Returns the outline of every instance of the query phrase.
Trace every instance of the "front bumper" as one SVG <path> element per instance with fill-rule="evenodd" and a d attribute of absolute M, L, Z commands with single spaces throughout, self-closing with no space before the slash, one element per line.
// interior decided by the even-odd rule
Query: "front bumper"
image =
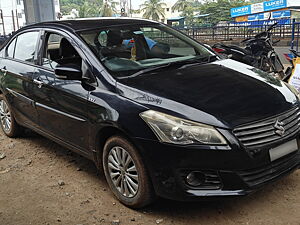
<path fill-rule="evenodd" d="M 200 199 L 204 197 L 233 196 L 237 196 L 246 195 L 259 189 L 263 186 L 271 182 L 275 181 L 299 168 L 300 168 L 300 150 L 289 154 L 273 162 L 270 161 L 269 153 L 268 149 L 261 150 L 255 157 L 250 154 L 245 150 L 236 145 L 229 149 L 224 147 L 216 148 L 212 148 L 207 146 L 199 147 L 183 147 L 165 144 L 155 141 L 136 138 L 134 141 L 140 151 L 150 175 L 155 191 L 158 196 L 170 199 L 184 201 L 190 201 Z M 186 176 L 193 171 L 198 171 L 205 174 L 205 184 L 195 187 L 193 187 L 186 182 Z M 283 144 L 279 142 L 277 145 Z"/>

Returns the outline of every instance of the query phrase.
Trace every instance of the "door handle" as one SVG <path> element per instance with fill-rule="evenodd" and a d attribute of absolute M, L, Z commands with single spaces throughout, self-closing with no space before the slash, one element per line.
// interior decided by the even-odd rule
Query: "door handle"
<path fill-rule="evenodd" d="M 41 81 L 37 79 L 34 79 L 33 82 L 34 83 L 38 85 L 38 88 L 41 88 L 42 87 L 44 83 Z"/>

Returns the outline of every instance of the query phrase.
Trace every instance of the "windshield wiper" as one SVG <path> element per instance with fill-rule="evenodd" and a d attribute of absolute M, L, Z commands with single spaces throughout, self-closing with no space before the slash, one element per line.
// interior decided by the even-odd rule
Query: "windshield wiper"
<path fill-rule="evenodd" d="M 205 56 L 197 57 L 190 59 L 178 61 L 170 62 L 166 64 L 164 64 L 160 66 L 148 67 L 150 68 L 143 69 L 131 75 L 123 77 L 118 78 L 120 79 L 124 79 L 136 77 L 140 75 L 164 68 L 166 68 L 175 65 L 184 65 L 182 66 L 189 65 L 196 65 L 206 63 L 208 63 L 218 58 L 217 57 L 216 55 L 208 55 L 210 56 Z"/>
<path fill-rule="evenodd" d="M 160 66 L 148 67 L 150 68 L 143 69 L 131 75 L 125 77 L 121 77 L 118 79 L 124 79 L 136 77 L 142 74 L 154 71 L 162 68 L 169 67 L 171 63 L 167 63 L 169 64 L 164 64 Z"/>
<path fill-rule="evenodd" d="M 199 62 L 197 61 L 209 63 L 216 60 L 217 58 L 217 56 L 215 55 L 209 55 L 207 56 L 196 56 L 196 57 L 191 59 L 185 60 L 185 62 L 190 61 L 195 62 L 193 61 Z"/>

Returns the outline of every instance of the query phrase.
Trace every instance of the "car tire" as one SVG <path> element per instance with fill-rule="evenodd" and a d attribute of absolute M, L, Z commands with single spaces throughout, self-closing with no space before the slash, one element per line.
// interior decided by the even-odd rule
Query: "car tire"
<path fill-rule="evenodd" d="M 144 207 L 150 204 L 155 200 L 155 196 L 152 184 L 142 159 L 139 153 L 135 147 L 126 139 L 120 136 L 113 136 L 107 140 L 103 150 L 103 167 L 105 176 L 108 184 L 110 188 L 118 200 L 125 205 L 131 208 L 135 208 L 136 209 Z"/>
<path fill-rule="evenodd" d="M 6 136 L 13 138 L 19 136 L 20 132 L 21 132 L 21 128 L 17 123 L 13 115 L 11 108 L 9 104 L 3 95 L 4 94 L 0 94 L 0 124 L 3 131 Z"/>

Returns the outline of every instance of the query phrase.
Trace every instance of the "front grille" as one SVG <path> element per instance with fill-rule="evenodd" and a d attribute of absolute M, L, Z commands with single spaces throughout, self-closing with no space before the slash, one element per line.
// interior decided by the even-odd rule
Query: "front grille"
<path fill-rule="evenodd" d="M 243 146 L 248 147 L 258 147 L 258 146 L 277 141 L 283 138 L 290 136 L 294 134 L 300 130 L 300 115 L 299 106 L 278 116 L 254 123 L 238 127 L 233 130 L 233 132 Z"/>
<path fill-rule="evenodd" d="M 292 153 L 285 157 L 280 159 L 273 162 L 267 166 L 239 172 L 238 173 L 242 178 L 243 180 L 248 186 L 253 187 L 259 185 L 277 178 L 278 177 L 292 171 L 300 166 L 300 154 L 296 152 L 297 153 Z"/>

